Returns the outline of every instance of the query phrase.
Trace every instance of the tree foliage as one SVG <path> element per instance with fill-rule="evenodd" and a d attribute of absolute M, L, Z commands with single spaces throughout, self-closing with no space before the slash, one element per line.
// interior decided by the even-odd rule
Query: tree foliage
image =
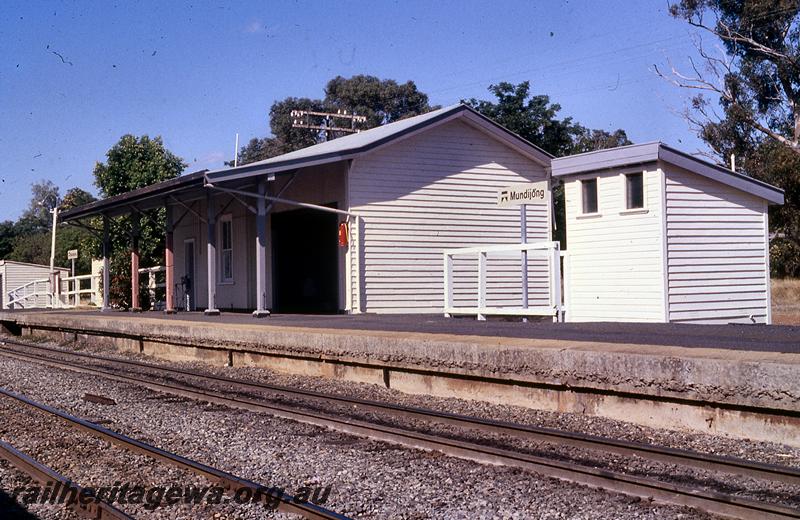
<path fill-rule="evenodd" d="M 94 169 L 95 184 L 104 197 L 114 196 L 179 176 L 187 166 L 182 159 L 165 148 L 160 137 L 124 135 L 106 154 L 106 163 L 97 162 Z M 114 218 L 111 224 L 112 247 L 111 252 L 111 284 L 109 288 L 111 305 L 126 308 L 130 306 L 130 254 L 133 243 L 134 218 L 140 220 L 138 242 L 141 266 L 145 267 L 163 264 L 165 217 L 163 209 L 158 209 L 131 216 Z M 102 254 L 101 242 L 95 238 L 91 244 L 95 257 Z M 75 198 L 80 198 L 81 194 L 75 194 Z M 100 223 L 96 222 L 94 227 L 99 227 Z"/>
<path fill-rule="evenodd" d="M 656 71 L 676 85 L 696 92 L 685 115 L 692 126 L 715 153 L 722 164 L 731 154 L 735 154 L 742 172 L 783 188 L 786 194 L 786 204 L 770 208 L 770 225 L 775 237 L 771 245 L 773 274 L 800 276 L 800 263 L 796 260 L 800 253 L 800 2 L 793 0 L 752 0 L 747 2 L 723 0 L 683 0 L 669 9 L 672 15 L 685 21 L 722 44 L 719 53 L 709 53 L 700 38 L 696 45 L 702 60 L 691 60 L 691 73 L 680 71 L 673 67 L 671 73 L 662 73 L 656 66 Z"/>
<path fill-rule="evenodd" d="M 29 235 L 50 229 L 52 224 L 52 217 L 51 210 L 59 203 L 60 195 L 59 189 L 51 180 L 44 180 L 35 182 L 31 186 L 31 198 L 28 206 L 23 212 L 17 223 L 17 233 Z"/>
<path fill-rule="evenodd" d="M 59 204 L 59 189 L 50 181 L 39 181 L 31 185 L 31 203 L 16 223 L 6 222 L 1 224 L 0 239 L 0 258 L 49 266 L 52 235 L 52 216 L 50 211 L 57 203 L 61 211 L 96 200 L 91 194 L 79 188 L 71 188 Z M 90 258 L 91 242 L 90 235 L 84 230 L 67 226 L 60 226 L 56 234 L 55 265 L 65 267 L 70 265 L 66 255 L 69 249 L 77 249 L 83 252 L 76 263 L 77 273 L 87 273 L 90 269 Z"/>
<path fill-rule="evenodd" d="M 120 194 L 179 176 L 187 166 L 182 159 L 166 149 L 160 136 L 151 139 L 147 134 L 139 137 L 128 134 L 121 137 L 119 141 L 106 154 L 106 163 L 97 162 L 94 168 L 95 184 L 100 191 L 101 197 L 108 197 Z"/>
<path fill-rule="evenodd" d="M 357 75 L 350 78 L 339 76 L 327 82 L 324 99 L 315 99 L 290 97 L 276 102 L 271 106 L 269 115 L 271 136 L 251 139 L 239 152 L 238 163 L 245 164 L 269 158 L 316 144 L 318 140 L 316 133 L 308 129 L 292 127 L 295 118 L 290 114 L 295 110 L 308 110 L 335 113 L 340 110 L 366 117 L 366 122 L 359 124 L 358 129 L 367 129 L 430 111 L 433 107 L 429 105 L 427 95 L 419 91 L 413 81 L 400 84 L 393 80 L 382 80 L 374 76 Z M 345 134 L 336 132 L 328 132 L 328 138 L 336 138 Z M 225 164 L 232 165 L 232 161 Z"/>
<path fill-rule="evenodd" d="M 526 81 L 516 85 L 507 82 L 491 85 L 488 90 L 496 97 L 494 101 L 472 99 L 462 101 L 479 112 L 551 154 L 557 157 L 582 152 L 630 144 L 625 131 L 620 129 L 610 133 L 604 130 L 592 130 L 582 126 L 569 117 L 559 119 L 560 104 L 552 103 L 548 95 L 532 95 L 530 91 L 530 82 Z"/>

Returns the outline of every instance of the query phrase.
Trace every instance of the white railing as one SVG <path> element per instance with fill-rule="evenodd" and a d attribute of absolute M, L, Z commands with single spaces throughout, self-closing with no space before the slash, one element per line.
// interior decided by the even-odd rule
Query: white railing
<path fill-rule="evenodd" d="M 522 316 L 552 316 L 554 321 L 562 321 L 565 307 L 562 300 L 561 269 L 561 253 L 559 242 L 539 242 L 537 243 L 482 246 L 445 250 L 443 254 L 444 264 L 444 314 L 448 317 L 455 315 L 474 315 L 480 320 L 485 320 L 487 315 Z M 521 306 L 487 306 L 487 271 L 491 253 L 503 255 L 508 260 L 508 253 L 520 252 L 520 278 L 519 289 Z M 456 306 L 454 300 L 454 258 L 457 256 L 477 257 L 477 285 L 475 306 Z M 546 304 L 531 306 L 527 305 L 529 293 L 527 257 L 547 260 L 547 283 L 549 295 Z"/>
<path fill-rule="evenodd" d="M 60 308 L 74 308 L 81 305 L 83 295 L 89 295 L 88 302 L 96 306 L 100 306 L 97 300 L 97 289 L 101 275 L 88 275 L 60 278 L 61 285 L 57 300 Z"/>
<path fill-rule="evenodd" d="M 165 307 L 165 302 L 158 302 L 156 299 L 156 289 L 166 289 L 166 283 L 164 282 L 158 283 L 156 275 L 159 273 L 166 273 L 166 267 L 162 266 L 155 266 L 148 268 L 141 268 L 138 270 L 140 274 L 148 274 L 147 285 L 151 306 L 153 310 L 161 310 Z"/>
<path fill-rule="evenodd" d="M 8 309 L 21 308 L 27 308 L 41 306 L 40 301 L 44 300 L 44 307 L 53 307 L 53 300 L 50 288 L 50 279 L 47 278 L 33 280 L 8 292 L 8 300 L 5 305 Z"/>

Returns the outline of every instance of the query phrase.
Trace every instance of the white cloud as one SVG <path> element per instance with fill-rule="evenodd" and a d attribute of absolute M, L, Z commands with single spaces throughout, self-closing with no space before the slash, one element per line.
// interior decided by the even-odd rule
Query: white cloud
<path fill-rule="evenodd" d="M 194 163 L 198 166 L 221 166 L 223 162 L 230 158 L 226 154 L 220 151 L 213 151 L 207 153 L 199 158 L 195 159 Z"/>
<path fill-rule="evenodd" d="M 266 30 L 266 26 L 264 24 L 261 20 L 253 20 L 246 25 L 244 31 L 247 33 L 253 34 L 262 32 Z"/>

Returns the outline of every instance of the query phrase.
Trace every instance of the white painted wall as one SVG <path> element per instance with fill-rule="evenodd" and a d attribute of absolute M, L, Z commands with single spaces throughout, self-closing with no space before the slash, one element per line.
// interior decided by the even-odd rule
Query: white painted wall
<path fill-rule="evenodd" d="M 350 260 L 351 291 L 355 291 L 355 277 L 361 262 L 361 294 L 351 293 L 352 300 L 362 300 L 362 311 L 390 313 L 439 313 L 443 306 L 443 270 L 442 251 L 446 249 L 491 244 L 512 244 L 520 241 L 519 211 L 517 207 L 499 208 L 496 203 L 498 189 L 513 184 L 547 179 L 544 167 L 466 123 L 458 120 L 446 123 L 376 151 L 353 162 L 348 179 L 349 209 L 363 216 L 362 237 L 353 236 L 362 246 L 361 254 Z M 521 301 L 519 255 L 489 258 L 487 304 L 519 306 Z M 476 261 L 456 261 L 455 305 L 474 306 L 477 288 Z M 541 241 L 550 239 L 549 208 L 530 208 L 528 212 L 528 241 Z M 531 306 L 547 301 L 546 262 L 532 260 L 530 264 Z"/>
<path fill-rule="evenodd" d="M 217 213 L 231 214 L 233 237 L 233 283 L 221 283 L 219 254 L 221 242 L 217 225 L 217 308 L 224 310 L 253 308 L 255 295 L 250 282 L 254 259 L 254 218 L 239 202 L 231 202 L 231 197 L 226 194 L 216 194 L 213 201 Z M 205 309 L 208 303 L 207 292 L 207 225 L 190 213 L 174 228 L 174 241 L 175 283 L 179 284 L 185 273 L 185 242 L 190 239 L 194 239 L 195 265 L 195 309 Z M 207 212 L 205 200 L 195 201 L 192 208 L 205 219 Z M 186 210 L 177 204 L 173 210 L 176 219 Z M 176 306 L 183 310 L 184 302 L 176 300 Z"/>
<path fill-rule="evenodd" d="M 654 166 L 645 170 L 632 168 L 572 177 L 565 183 L 567 234 L 567 249 L 569 257 L 569 289 L 566 321 L 665 321 L 663 229 L 663 207 L 662 203 L 663 183 L 662 172 Z M 625 205 L 625 180 L 622 173 L 644 172 L 645 210 L 627 211 Z M 581 179 L 598 178 L 598 214 L 590 216 L 582 216 Z"/>
<path fill-rule="evenodd" d="M 769 285 L 767 204 L 765 200 L 666 163 L 666 226 L 669 276 L 668 281 L 669 321 L 699 323 L 764 323 L 769 321 Z"/>
<path fill-rule="evenodd" d="M 2 289 L 3 296 L 2 301 L 4 306 L 8 303 L 9 299 L 8 293 L 34 280 L 43 279 L 48 279 L 50 275 L 50 270 L 49 265 L 41 265 L 10 261 L 0 261 L 0 275 L 2 275 Z M 46 296 L 40 296 L 35 299 L 35 306 L 42 308 L 48 305 L 51 300 Z M 69 276 L 69 270 L 57 267 L 56 270 L 61 272 L 62 277 Z M 24 305 L 29 308 L 34 306 L 34 298 L 25 301 Z"/>

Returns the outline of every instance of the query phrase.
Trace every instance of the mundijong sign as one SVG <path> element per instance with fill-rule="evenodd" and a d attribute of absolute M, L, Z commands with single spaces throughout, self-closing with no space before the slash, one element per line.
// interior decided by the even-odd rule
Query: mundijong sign
<path fill-rule="evenodd" d="M 548 203 L 548 181 L 541 181 L 539 182 L 513 185 L 500 189 L 498 193 L 498 205 L 502 206 L 519 205 L 523 204 L 530 205 L 544 205 Z"/>

